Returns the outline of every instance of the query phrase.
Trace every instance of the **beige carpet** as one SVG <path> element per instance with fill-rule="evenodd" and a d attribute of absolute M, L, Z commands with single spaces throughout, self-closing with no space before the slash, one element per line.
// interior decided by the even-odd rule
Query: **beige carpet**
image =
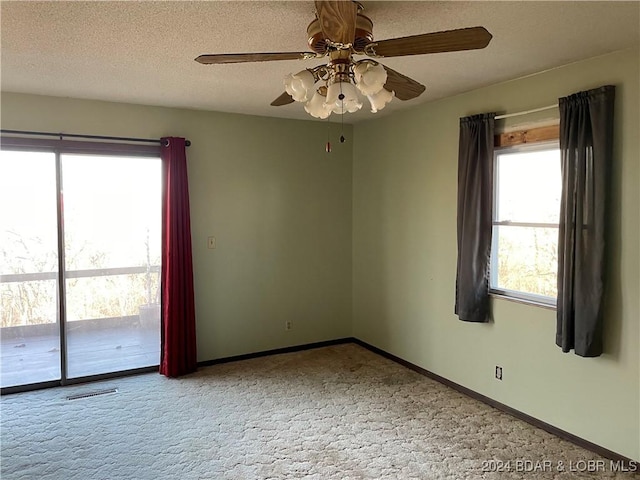
<path fill-rule="evenodd" d="M 97 480 L 126 479 L 136 480 L 273 479 L 379 479 L 630 478 L 629 474 L 615 476 L 610 470 L 609 461 L 500 412 L 358 346 L 348 344 L 213 366 L 176 381 L 150 374 L 84 385 L 6 396 L 1 399 L 1 479 Z M 118 387 L 119 393 L 68 401 L 66 396 L 110 387 Z M 605 472 L 573 471 L 567 470 L 588 470 L 586 460 L 603 460 Z M 526 462 L 549 461 L 551 466 L 535 473 L 522 471 L 535 465 Z"/>

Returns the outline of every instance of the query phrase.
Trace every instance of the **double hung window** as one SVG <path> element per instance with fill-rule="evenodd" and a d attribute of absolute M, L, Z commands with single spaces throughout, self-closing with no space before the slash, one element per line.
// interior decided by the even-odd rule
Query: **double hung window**
<path fill-rule="evenodd" d="M 556 141 L 496 149 L 494 156 L 494 196 L 490 286 L 492 293 L 531 302 L 552 306 L 556 304 L 557 290 L 557 250 L 561 187 L 560 151 Z"/>

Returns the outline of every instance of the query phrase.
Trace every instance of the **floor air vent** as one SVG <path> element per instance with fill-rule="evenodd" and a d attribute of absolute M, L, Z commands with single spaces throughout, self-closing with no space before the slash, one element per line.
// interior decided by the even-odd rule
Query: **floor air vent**
<path fill-rule="evenodd" d="M 118 393 L 118 388 L 111 388 L 107 389 L 90 392 L 83 393 L 67 396 L 67 400 L 76 400 L 93 397 L 97 396 L 113 394 Z"/>

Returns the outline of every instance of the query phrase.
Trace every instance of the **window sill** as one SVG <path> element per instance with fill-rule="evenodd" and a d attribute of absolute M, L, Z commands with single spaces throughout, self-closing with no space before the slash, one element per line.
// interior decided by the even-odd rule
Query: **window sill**
<path fill-rule="evenodd" d="M 556 305 L 545 303 L 523 298 L 517 297 L 512 296 L 497 292 L 492 291 L 488 292 L 490 297 L 508 301 L 537 307 L 555 311 L 556 309 Z"/>

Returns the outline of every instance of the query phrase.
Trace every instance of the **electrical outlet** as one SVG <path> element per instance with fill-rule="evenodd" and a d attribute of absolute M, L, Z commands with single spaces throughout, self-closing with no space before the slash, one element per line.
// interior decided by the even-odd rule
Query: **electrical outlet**
<path fill-rule="evenodd" d="M 499 380 L 502 380 L 503 378 L 503 374 L 502 367 L 496 365 L 495 370 L 495 378 Z"/>
<path fill-rule="evenodd" d="M 287 331 L 292 329 L 292 322 L 290 321 L 286 321 L 285 324 L 285 330 L 287 330 Z"/>
<path fill-rule="evenodd" d="M 207 248 L 210 249 L 215 249 L 216 247 L 216 243 L 214 235 L 207 238 Z"/>

